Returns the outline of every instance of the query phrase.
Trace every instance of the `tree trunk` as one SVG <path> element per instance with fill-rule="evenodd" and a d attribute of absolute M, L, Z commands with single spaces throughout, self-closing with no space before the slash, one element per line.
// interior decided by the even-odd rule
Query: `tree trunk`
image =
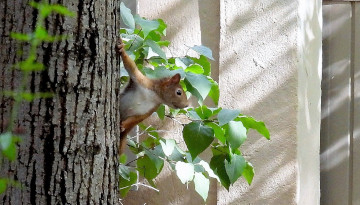
<path fill-rule="evenodd" d="M 91 0 L 75 1 L 50 0 L 50 3 L 58 3 L 77 13 L 76 17 L 71 18 L 53 14 L 46 20 L 46 27 L 50 35 L 70 35 L 67 39 L 59 42 L 51 43 L 45 43 L 40 47 L 38 60 L 48 67 L 46 71 L 32 73 L 28 86 L 28 90 L 34 92 L 51 92 L 55 94 L 53 98 L 39 99 L 29 103 L 25 101 L 21 106 L 15 125 L 25 128 L 25 132 L 18 147 L 18 158 L 12 163 L 2 159 L 0 177 L 7 177 L 17 180 L 22 187 L 9 187 L 5 194 L 0 195 L 0 203 L 13 205 L 22 204 L 118 204 L 118 145 L 120 133 L 119 98 L 119 65 L 113 49 L 119 30 L 119 0 L 111 1 L 95 1 Z M 0 0 L 0 90 L 14 90 L 19 84 L 20 72 L 12 69 L 11 65 L 23 60 L 29 50 L 29 46 L 14 40 L 10 38 L 10 31 L 27 33 L 33 31 L 38 14 L 36 9 L 29 6 L 30 1 L 16 0 Z M 10 118 L 10 111 L 13 101 L 0 95 L 0 122 L 7 122 Z M 18 51 L 23 51 L 23 57 Z M 1 127 L 3 133 L 5 128 Z"/>

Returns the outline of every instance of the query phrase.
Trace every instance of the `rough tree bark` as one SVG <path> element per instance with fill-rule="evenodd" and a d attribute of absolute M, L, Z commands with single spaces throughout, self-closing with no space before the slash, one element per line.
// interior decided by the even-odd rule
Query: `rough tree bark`
<path fill-rule="evenodd" d="M 50 34 L 69 35 L 68 39 L 60 42 L 43 44 L 39 57 L 39 61 L 44 63 L 48 69 L 43 72 L 32 72 L 28 89 L 32 91 L 51 92 L 55 93 L 55 97 L 22 104 L 16 124 L 26 129 L 19 147 L 18 159 L 12 163 L 2 160 L 0 177 L 6 176 L 14 179 L 21 183 L 22 188 L 10 187 L 5 194 L 0 196 L 0 203 L 13 205 L 26 204 L 118 204 L 117 150 L 120 130 L 119 126 L 119 69 L 118 62 L 113 49 L 119 29 L 119 0 L 112 1 L 74 0 L 50 0 L 50 3 L 59 3 L 76 12 L 77 16 L 73 18 L 56 15 L 51 15 L 46 22 L 46 26 Z M 24 55 L 29 47 L 25 44 L 21 44 L 10 38 L 10 31 L 19 32 L 28 32 L 34 29 L 38 12 L 28 5 L 29 1 L 19 0 L 0 0 L 0 90 L 13 90 L 18 84 L 19 72 L 11 69 L 11 65 L 25 58 L 18 53 L 24 49 Z M 8 120 L 12 101 L 0 95 L 0 122 Z M 4 131 L 3 126 L 0 131 Z"/>

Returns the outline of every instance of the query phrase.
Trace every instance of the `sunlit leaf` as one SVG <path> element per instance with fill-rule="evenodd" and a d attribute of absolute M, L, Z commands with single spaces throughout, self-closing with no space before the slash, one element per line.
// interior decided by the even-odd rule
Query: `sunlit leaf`
<path fill-rule="evenodd" d="M 192 73 L 188 72 L 189 73 L 186 73 L 185 81 L 186 81 L 199 93 L 202 100 L 204 100 L 209 93 L 209 92 L 211 89 L 212 85 L 209 81 L 206 76 Z"/>
<path fill-rule="evenodd" d="M 126 26 L 127 26 L 131 29 L 135 29 L 135 21 L 133 15 L 131 14 L 131 10 L 125 6 L 126 5 L 122 2 L 121 1 L 120 8 L 120 14 L 122 19 Z"/>
<path fill-rule="evenodd" d="M 173 152 L 176 144 L 175 140 L 171 139 L 164 139 L 164 141 L 160 141 L 161 146 L 165 155 L 168 156 L 170 156 Z"/>
<path fill-rule="evenodd" d="M 251 117 L 242 116 L 236 119 L 240 120 L 247 129 L 254 129 L 258 131 L 261 134 L 267 139 L 269 140 L 270 139 L 270 135 L 269 131 L 266 127 L 263 121 L 257 121 Z"/>
<path fill-rule="evenodd" d="M 236 149 L 246 140 L 247 136 L 247 131 L 245 127 L 243 126 L 242 122 L 232 121 L 230 121 L 226 127 L 226 138 L 230 145 L 232 149 Z"/>
<path fill-rule="evenodd" d="M 222 109 L 218 114 L 219 125 L 222 126 L 226 124 L 237 117 L 240 113 L 240 111 L 238 110 Z"/>
<path fill-rule="evenodd" d="M 196 108 L 195 109 L 195 110 L 198 115 L 203 120 L 208 119 L 212 116 L 213 112 L 204 105 L 203 105 L 201 106 L 200 106 Z"/>
<path fill-rule="evenodd" d="M 205 170 L 208 174 L 210 177 L 215 178 L 219 183 L 220 181 L 219 177 L 213 172 L 213 171 L 210 167 L 208 163 L 202 160 L 198 163 L 205 169 Z"/>
<path fill-rule="evenodd" d="M 167 24 L 161 19 L 156 20 L 159 22 L 159 26 L 157 30 L 161 33 L 162 33 L 162 35 L 166 36 L 166 34 Z"/>
<path fill-rule="evenodd" d="M 199 55 L 201 56 L 198 58 L 191 57 L 192 61 L 197 64 L 201 65 L 204 71 L 203 75 L 210 76 L 211 72 L 211 65 L 207 58 L 203 55 Z"/>
<path fill-rule="evenodd" d="M 254 174 L 254 170 L 253 167 L 251 163 L 247 162 L 246 165 L 246 166 L 242 174 L 243 176 L 247 181 L 249 185 L 251 184 L 255 173 Z"/>
<path fill-rule="evenodd" d="M 186 68 L 185 71 L 185 72 L 189 72 L 197 74 L 202 74 L 204 73 L 204 69 L 200 66 L 195 64 L 193 65 L 192 65 Z"/>
<path fill-rule="evenodd" d="M 144 38 L 146 38 L 148 34 L 152 31 L 157 29 L 159 27 L 160 23 L 156 20 L 148 20 L 141 18 L 138 14 L 137 16 L 136 14 L 134 18 L 136 23 L 140 25 L 144 34 Z"/>
<path fill-rule="evenodd" d="M 166 55 L 164 52 L 157 43 L 152 40 L 148 39 L 143 43 L 148 46 L 149 46 L 149 49 L 150 47 L 152 51 L 165 60 L 167 60 Z M 150 58 L 155 55 L 150 55 L 148 54 L 147 58 Z"/>
<path fill-rule="evenodd" d="M 218 105 L 219 97 L 220 97 L 220 93 L 219 86 L 217 82 L 211 79 L 212 80 L 210 80 L 212 84 L 211 89 L 208 95 L 213 101 L 216 106 Z"/>
<path fill-rule="evenodd" d="M 200 46 L 196 45 L 197 46 L 189 47 L 193 50 L 197 52 L 201 55 L 203 55 L 208 58 L 212 60 L 214 60 L 214 58 L 213 58 L 211 49 L 208 48 L 208 47 L 201 45 Z"/>
<path fill-rule="evenodd" d="M 121 164 L 125 164 L 127 161 L 127 155 L 125 154 L 121 154 L 119 157 L 119 161 Z"/>
<path fill-rule="evenodd" d="M 194 176 L 194 165 L 190 163 L 180 162 L 182 161 L 178 162 L 177 162 L 175 167 L 176 173 L 179 178 L 183 184 L 184 184 L 192 180 L 193 180 Z"/>
<path fill-rule="evenodd" d="M 195 189 L 198 194 L 206 201 L 206 200 L 208 196 L 210 182 L 208 178 L 206 178 L 203 174 L 199 173 L 196 172 L 194 178 Z"/>

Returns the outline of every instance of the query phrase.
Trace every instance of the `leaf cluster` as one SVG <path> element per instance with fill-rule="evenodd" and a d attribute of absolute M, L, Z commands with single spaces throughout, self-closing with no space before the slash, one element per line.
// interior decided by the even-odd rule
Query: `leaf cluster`
<path fill-rule="evenodd" d="M 136 184 L 137 176 L 134 169 L 149 182 L 151 186 L 156 187 L 154 180 L 162 170 L 165 162 L 169 163 L 183 184 L 193 182 L 196 190 L 203 199 L 207 199 L 210 183 L 209 179 L 214 178 L 227 189 L 242 176 L 251 184 L 254 176 L 254 168 L 242 155 L 240 146 L 246 141 L 249 129 L 254 129 L 266 138 L 270 140 L 270 134 L 264 123 L 253 118 L 242 114 L 239 110 L 224 109 L 220 107 L 210 108 L 202 103 L 208 96 L 217 107 L 219 98 L 219 86 L 211 77 L 211 67 L 208 59 L 213 60 L 211 49 L 201 45 L 196 45 L 189 48 L 198 52 L 199 56 L 167 57 L 161 47 L 168 47 L 171 42 L 160 40 L 166 33 L 167 26 L 162 19 L 152 20 L 144 19 L 137 15 L 133 16 L 128 8 L 121 2 L 121 17 L 127 28 L 122 28 L 120 32 L 129 56 L 134 60 L 141 71 L 150 78 L 157 78 L 166 77 L 179 72 L 183 78 L 181 84 L 189 97 L 196 96 L 199 107 L 176 110 L 169 108 L 163 105 L 156 111 L 160 119 L 168 118 L 175 119 L 176 115 L 186 115 L 191 122 L 183 125 L 183 138 L 188 150 L 181 149 L 175 139 L 163 139 L 154 127 L 150 126 L 140 125 L 141 131 L 149 136 L 140 143 L 128 139 L 129 148 L 137 157 L 135 169 L 129 167 L 131 163 L 126 161 L 126 157 L 122 157 L 120 168 L 120 190 L 122 196 L 126 196 L 132 184 Z M 203 161 L 198 155 L 210 147 L 213 152 L 210 162 Z M 126 71 L 122 67 L 122 81 L 126 82 L 127 78 Z"/>

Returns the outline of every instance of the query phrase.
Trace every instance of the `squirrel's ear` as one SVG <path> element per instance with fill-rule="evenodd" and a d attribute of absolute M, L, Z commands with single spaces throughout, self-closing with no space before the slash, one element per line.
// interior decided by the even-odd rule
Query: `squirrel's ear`
<path fill-rule="evenodd" d="M 176 84 L 180 82 L 181 77 L 179 73 L 175 74 L 172 78 L 171 76 L 170 82 L 174 84 Z"/>

